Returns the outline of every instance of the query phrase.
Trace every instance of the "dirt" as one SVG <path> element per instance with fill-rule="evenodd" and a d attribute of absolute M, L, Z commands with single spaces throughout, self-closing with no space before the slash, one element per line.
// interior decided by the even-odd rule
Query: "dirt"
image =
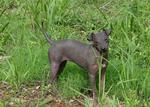
<path fill-rule="evenodd" d="M 16 106 L 27 107 L 41 106 L 52 107 L 83 107 L 82 100 L 83 102 L 83 98 L 79 97 L 81 98 L 64 99 L 63 99 L 53 92 L 50 90 L 51 86 L 45 87 L 40 87 L 42 86 L 38 83 L 35 85 L 34 86 L 30 85 L 22 85 L 20 89 L 16 89 L 14 88 L 9 84 L 5 82 L 0 82 L 0 104 L 2 104 L 6 107 L 12 107 Z"/>

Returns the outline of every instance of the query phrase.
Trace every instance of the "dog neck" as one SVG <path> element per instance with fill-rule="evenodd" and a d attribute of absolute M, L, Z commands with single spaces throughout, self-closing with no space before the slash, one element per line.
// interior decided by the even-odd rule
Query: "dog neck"
<path fill-rule="evenodd" d="M 94 47 L 100 54 L 104 53 L 98 49 L 99 48 L 93 45 L 92 47 Z"/>
<path fill-rule="evenodd" d="M 103 53 L 103 52 L 99 50 L 97 46 L 93 46 L 95 45 L 93 43 L 89 43 L 91 44 L 89 45 L 101 54 Z"/>

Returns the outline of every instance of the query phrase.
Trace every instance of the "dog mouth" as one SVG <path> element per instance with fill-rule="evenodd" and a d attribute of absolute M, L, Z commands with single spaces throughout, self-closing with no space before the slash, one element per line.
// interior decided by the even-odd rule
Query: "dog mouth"
<path fill-rule="evenodd" d="M 105 53 L 107 50 L 108 49 L 103 49 L 95 48 L 101 53 Z"/>
<path fill-rule="evenodd" d="M 105 48 L 98 48 L 97 46 L 93 46 L 101 53 L 104 53 L 108 50 Z"/>

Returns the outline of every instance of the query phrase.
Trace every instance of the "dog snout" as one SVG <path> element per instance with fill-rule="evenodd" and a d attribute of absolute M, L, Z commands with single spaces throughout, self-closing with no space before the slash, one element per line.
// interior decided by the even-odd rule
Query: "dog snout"
<path fill-rule="evenodd" d="M 102 51 L 105 52 L 106 50 L 106 48 L 102 48 Z"/>

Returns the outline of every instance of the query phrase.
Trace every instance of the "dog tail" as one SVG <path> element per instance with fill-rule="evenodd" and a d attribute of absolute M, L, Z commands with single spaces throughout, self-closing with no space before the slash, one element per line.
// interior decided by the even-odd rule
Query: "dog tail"
<path fill-rule="evenodd" d="M 52 39 L 50 38 L 47 32 L 45 32 L 44 27 L 44 22 L 42 21 L 41 25 L 43 26 L 41 26 L 37 23 L 38 26 L 45 37 L 47 41 L 51 46 L 53 43 Z"/>
<path fill-rule="evenodd" d="M 53 43 L 52 39 L 50 38 L 47 32 L 44 34 L 44 35 L 49 44 L 52 45 Z"/>

